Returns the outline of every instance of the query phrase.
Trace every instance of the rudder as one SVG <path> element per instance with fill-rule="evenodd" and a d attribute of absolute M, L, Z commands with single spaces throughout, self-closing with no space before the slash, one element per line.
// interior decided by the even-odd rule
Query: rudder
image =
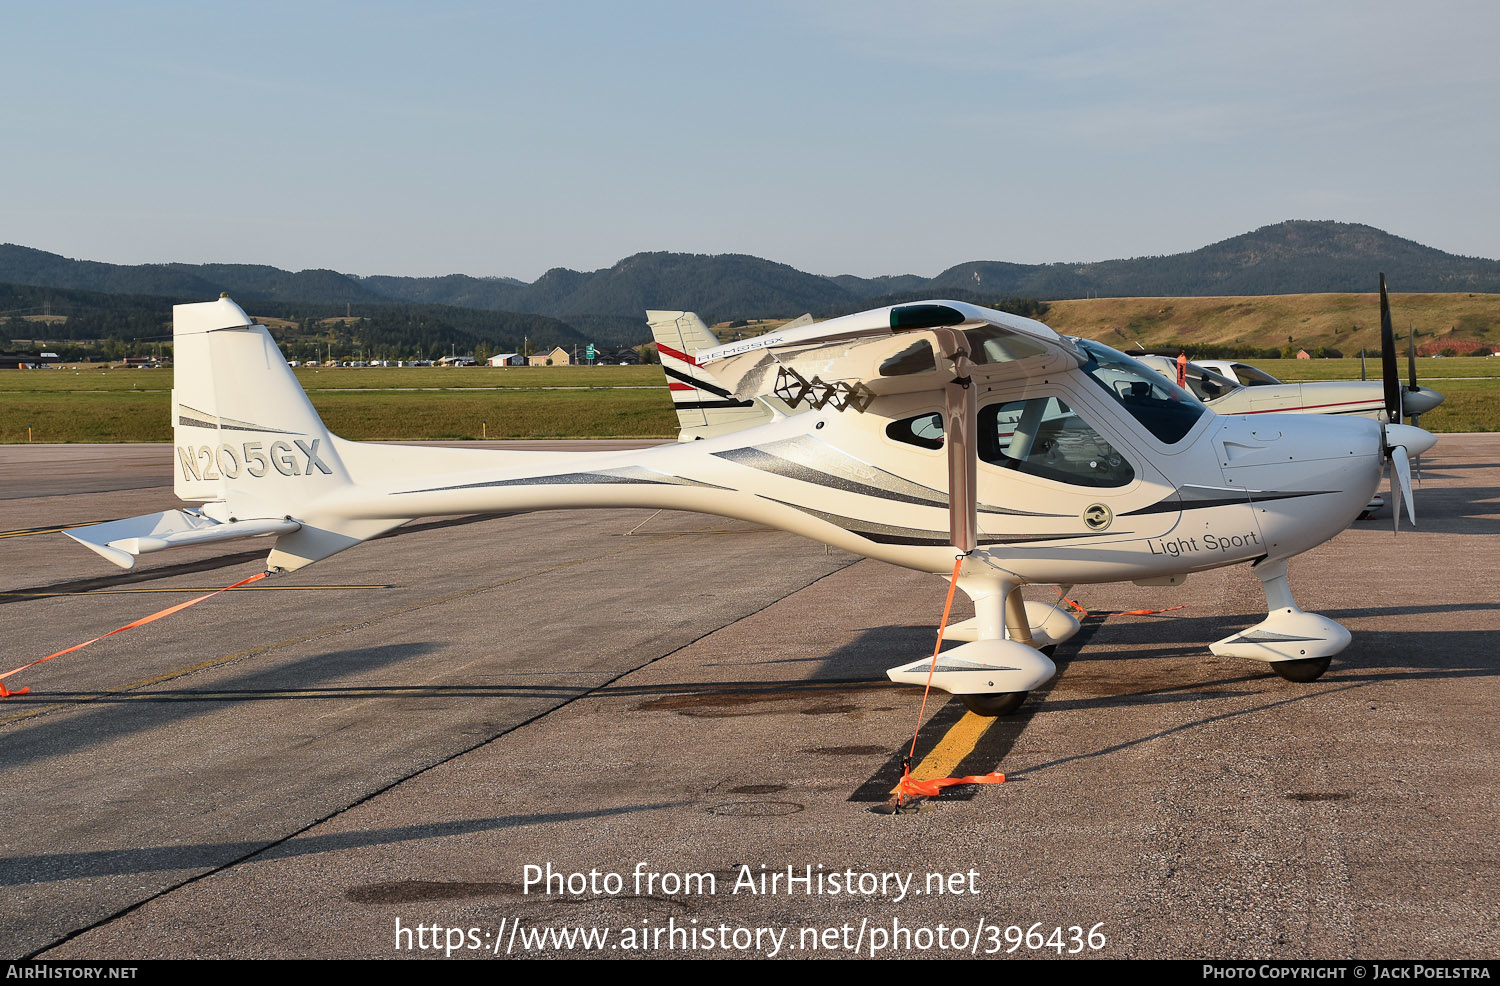
<path fill-rule="evenodd" d="M 351 481 L 330 435 L 271 336 L 227 296 L 218 301 L 174 306 L 174 492 L 187 501 L 225 501 L 240 516 L 265 516 L 295 513 L 297 507 Z"/>
<path fill-rule="evenodd" d="M 679 441 L 689 441 L 726 434 L 769 422 L 781 412 L 763 400 L 739 400 L 698 366 L 694 354 L 719 345 L 719 341 L 697 314 L 679 311 L 646 311 L 679 422 Z M 803 316 L 792 325 L 811 324 L 811 316 Z"/>

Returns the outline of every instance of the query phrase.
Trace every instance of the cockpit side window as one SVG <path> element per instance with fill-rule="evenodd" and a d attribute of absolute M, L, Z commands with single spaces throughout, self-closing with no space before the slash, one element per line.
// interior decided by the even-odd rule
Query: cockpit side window
<path fill-rule="evenodd" d="M 979 413 L 979 457 L 987 463 L 1070 485 L 1111 488 L 1128 485 L 1136 477 L 1132 465 L 1087 422 L 1058 397 L 1038 397 L 983 407 Z"/>
<path fill-rule="evenodd" d="M 1115 488 L 1127 485 L 1135 479 L 1134 468 L 1116 449 L 1061 399 L 1054 397 L 1038 397 L 981 407 L 978 417 L 978 457 L 988 464 L 1071 485 L 1100 488 Z M 891 422 L 886 435 L 896 441 L 933 450 L 944 448 L 944 421 L 942 413 L 931 412 Z"/>
<path fill-rule="evenodd" d="M 1207 410 L 1192 394 L 1130 357 L 1094 341 L 1075 338 L 1075 343 L 1087 359 L 1080 368 L 1162 443 L 1170 445 L 1182 440 Z"/>

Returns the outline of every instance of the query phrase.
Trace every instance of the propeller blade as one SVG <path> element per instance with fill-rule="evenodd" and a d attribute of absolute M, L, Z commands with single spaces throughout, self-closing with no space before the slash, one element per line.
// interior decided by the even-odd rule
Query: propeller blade
<path fill-rule="evenodd" d="M 1382 359 L 1382 374 L 1384 386 L 1385 408 L 1389 422 L 1400 424 L 1402 420 L 1401 390 L 1396 361 L 1394 336 L 1391 319 L 1385 276 L 1382 272 L 1379 277 Z"/>
<path fill-rule="evenodd" d="M 1409 382 L 1408 389 L 1414 392 L 1420 389 L 1417 382 L 1417 375 L 1414 338 L 1414 327 L 1409 326 L 1408 347 Z"/>
<path fill-rule="evenodd" d="M 1400 495 L 1396 507 L 1399 513 L 1401 499 L 1405 501 L 1407 516 L 1415 527 L 1414 500 L 1411 482 L 1411 470 L 1407 450 L 1401 445 L 1391 447 L 1390 460 L 1394 466 L 1395 476 L 1392 486 L 1393 492 L 1399 487 Z"/>
<path fill-rule="evenodd" d="M 1400 485 L 1391 463 L 1393 458 L 1389 451 L 1385 471 L 1388 480 L 1392 503 L 1393 532 L 1399 535 L 1402 502 Z"/>
<path fill-rule="evenodd" d="M 1361 366 L 1361 382 L 1367 381 L 1366 358 L 1365 350 L 1363 347 L 1360 352 Z"/>

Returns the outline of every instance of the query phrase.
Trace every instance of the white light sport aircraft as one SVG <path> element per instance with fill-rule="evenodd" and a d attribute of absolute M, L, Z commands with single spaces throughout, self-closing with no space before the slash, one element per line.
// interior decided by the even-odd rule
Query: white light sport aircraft
<path fill-rule="evenodd" d="M 693 389 L 727 402 L 763 401 L 769 420 L 713 437 L 627 452 L 523 452 L 403 446 L 348 442 L 327 432 L 267 331 L 224 299 L 174 308 L 176 493 L 202 505 L 64 532 L 124 568 L 142 553 L 183 545 L 274 535 L 267 565 L 271 571 L 294 571 L 420 516 L 559 508 L 629 506 L 694 510 L 762 523 L 919 571 L 957 576 L 978 614 L 954 635 L 969 642 L 940 655 L 933 683 L 987 716 L 1010 711 L 1056 670 L 1041 648 L 1070 638 L 1079 624 L 1059 608 L 1021 599 L 1020 585 L 1162 579 L 1240 562 L 1251 562 L 1265 589 L 1269 614 L 1260 624 L 1210 645 L 1215 654 L 1260 660 L 1290 680 L 1313 681 L 1351 638 L 1340 624 L 1298 608 L 1286 579 L 1286 560 L 1338 534 L 1364 508 L 1388 460 L 1410 504 L 1409 457 L 1432 446 L 1433 435 L 1401 423 L 1397 394 L 1391 423 L 1327 416 L 1220 417 L 1152 370 L 1098 343 L 1061 337 L 1040 322 L 948 300 L 892 306 L 683 355 Z M 922 684 L 929 661 L 925 658 L 889 670 L 892 680 Z"/>
<path fill-rule="evenodd" d="M 1299 388 L 1296 399 L 1287 403 L 1300 405 L 1286 408 L 1296 413 L 1354 413 L 1384 421 L 1385 385 L 1366 381 L 1365 351 L 1361 350 L 1361 382 L 1325 381 L 1299 384 L 1286 384 L 1262 370 L 1239 361 L 1227 360 L 1196 360 L 1195 364 L 1248 388 Z M 1415 426 L 1421 416 L 1441 404 L 1445 398 L 1441 393 L 1418 385 L 1414 330 L 1408 336 L 1408 383 L 1401 391 L 1402 410 Z M 1383 332 L 1383 351 L 1391 349 L 1391 342 Z M 1265 410 L 1275 410 L 1268 402 L 1258 406 Z M 1387 312 L 1389 300 L 1383 299 Z"/>
<path fill-rule="evenodd" d="M 1383 383 L 1373 381 L 1349 381 L 1283 382 L 1257 368 L 1235 361 L 1199 360 L 1188 363 L 1185 373 L 1187 388 L 1217 413 L 1246 415 L 1298 413 L 1356 415 L 1383 421 L 1387 420 Z M 1410 372 L 1410 384 L 1401 389 L 1403 413 L 1413 421 L 1444 402 L 1444 396 L 1435 390 L 1417 386 L 1414 357 Z M 1172 380 L 1177 380 L 1177 361 L 1165 356 L 1143 355 L 1136 357 Z"/>

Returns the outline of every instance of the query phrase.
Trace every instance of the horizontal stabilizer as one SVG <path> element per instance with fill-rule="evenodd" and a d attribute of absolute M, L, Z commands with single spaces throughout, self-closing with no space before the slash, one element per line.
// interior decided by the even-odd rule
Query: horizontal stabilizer
<path fill-rule="evenodd" d="M 163 512 L 67 530 L 62 532 L 122 568 L 132 568 L 138 555 L 167 549 L 222 542 L 258 536 L 287 534 L 300 530 L 301 524 L 285 518 L 219 521 L 195 511 L 170 510 Z"/>

